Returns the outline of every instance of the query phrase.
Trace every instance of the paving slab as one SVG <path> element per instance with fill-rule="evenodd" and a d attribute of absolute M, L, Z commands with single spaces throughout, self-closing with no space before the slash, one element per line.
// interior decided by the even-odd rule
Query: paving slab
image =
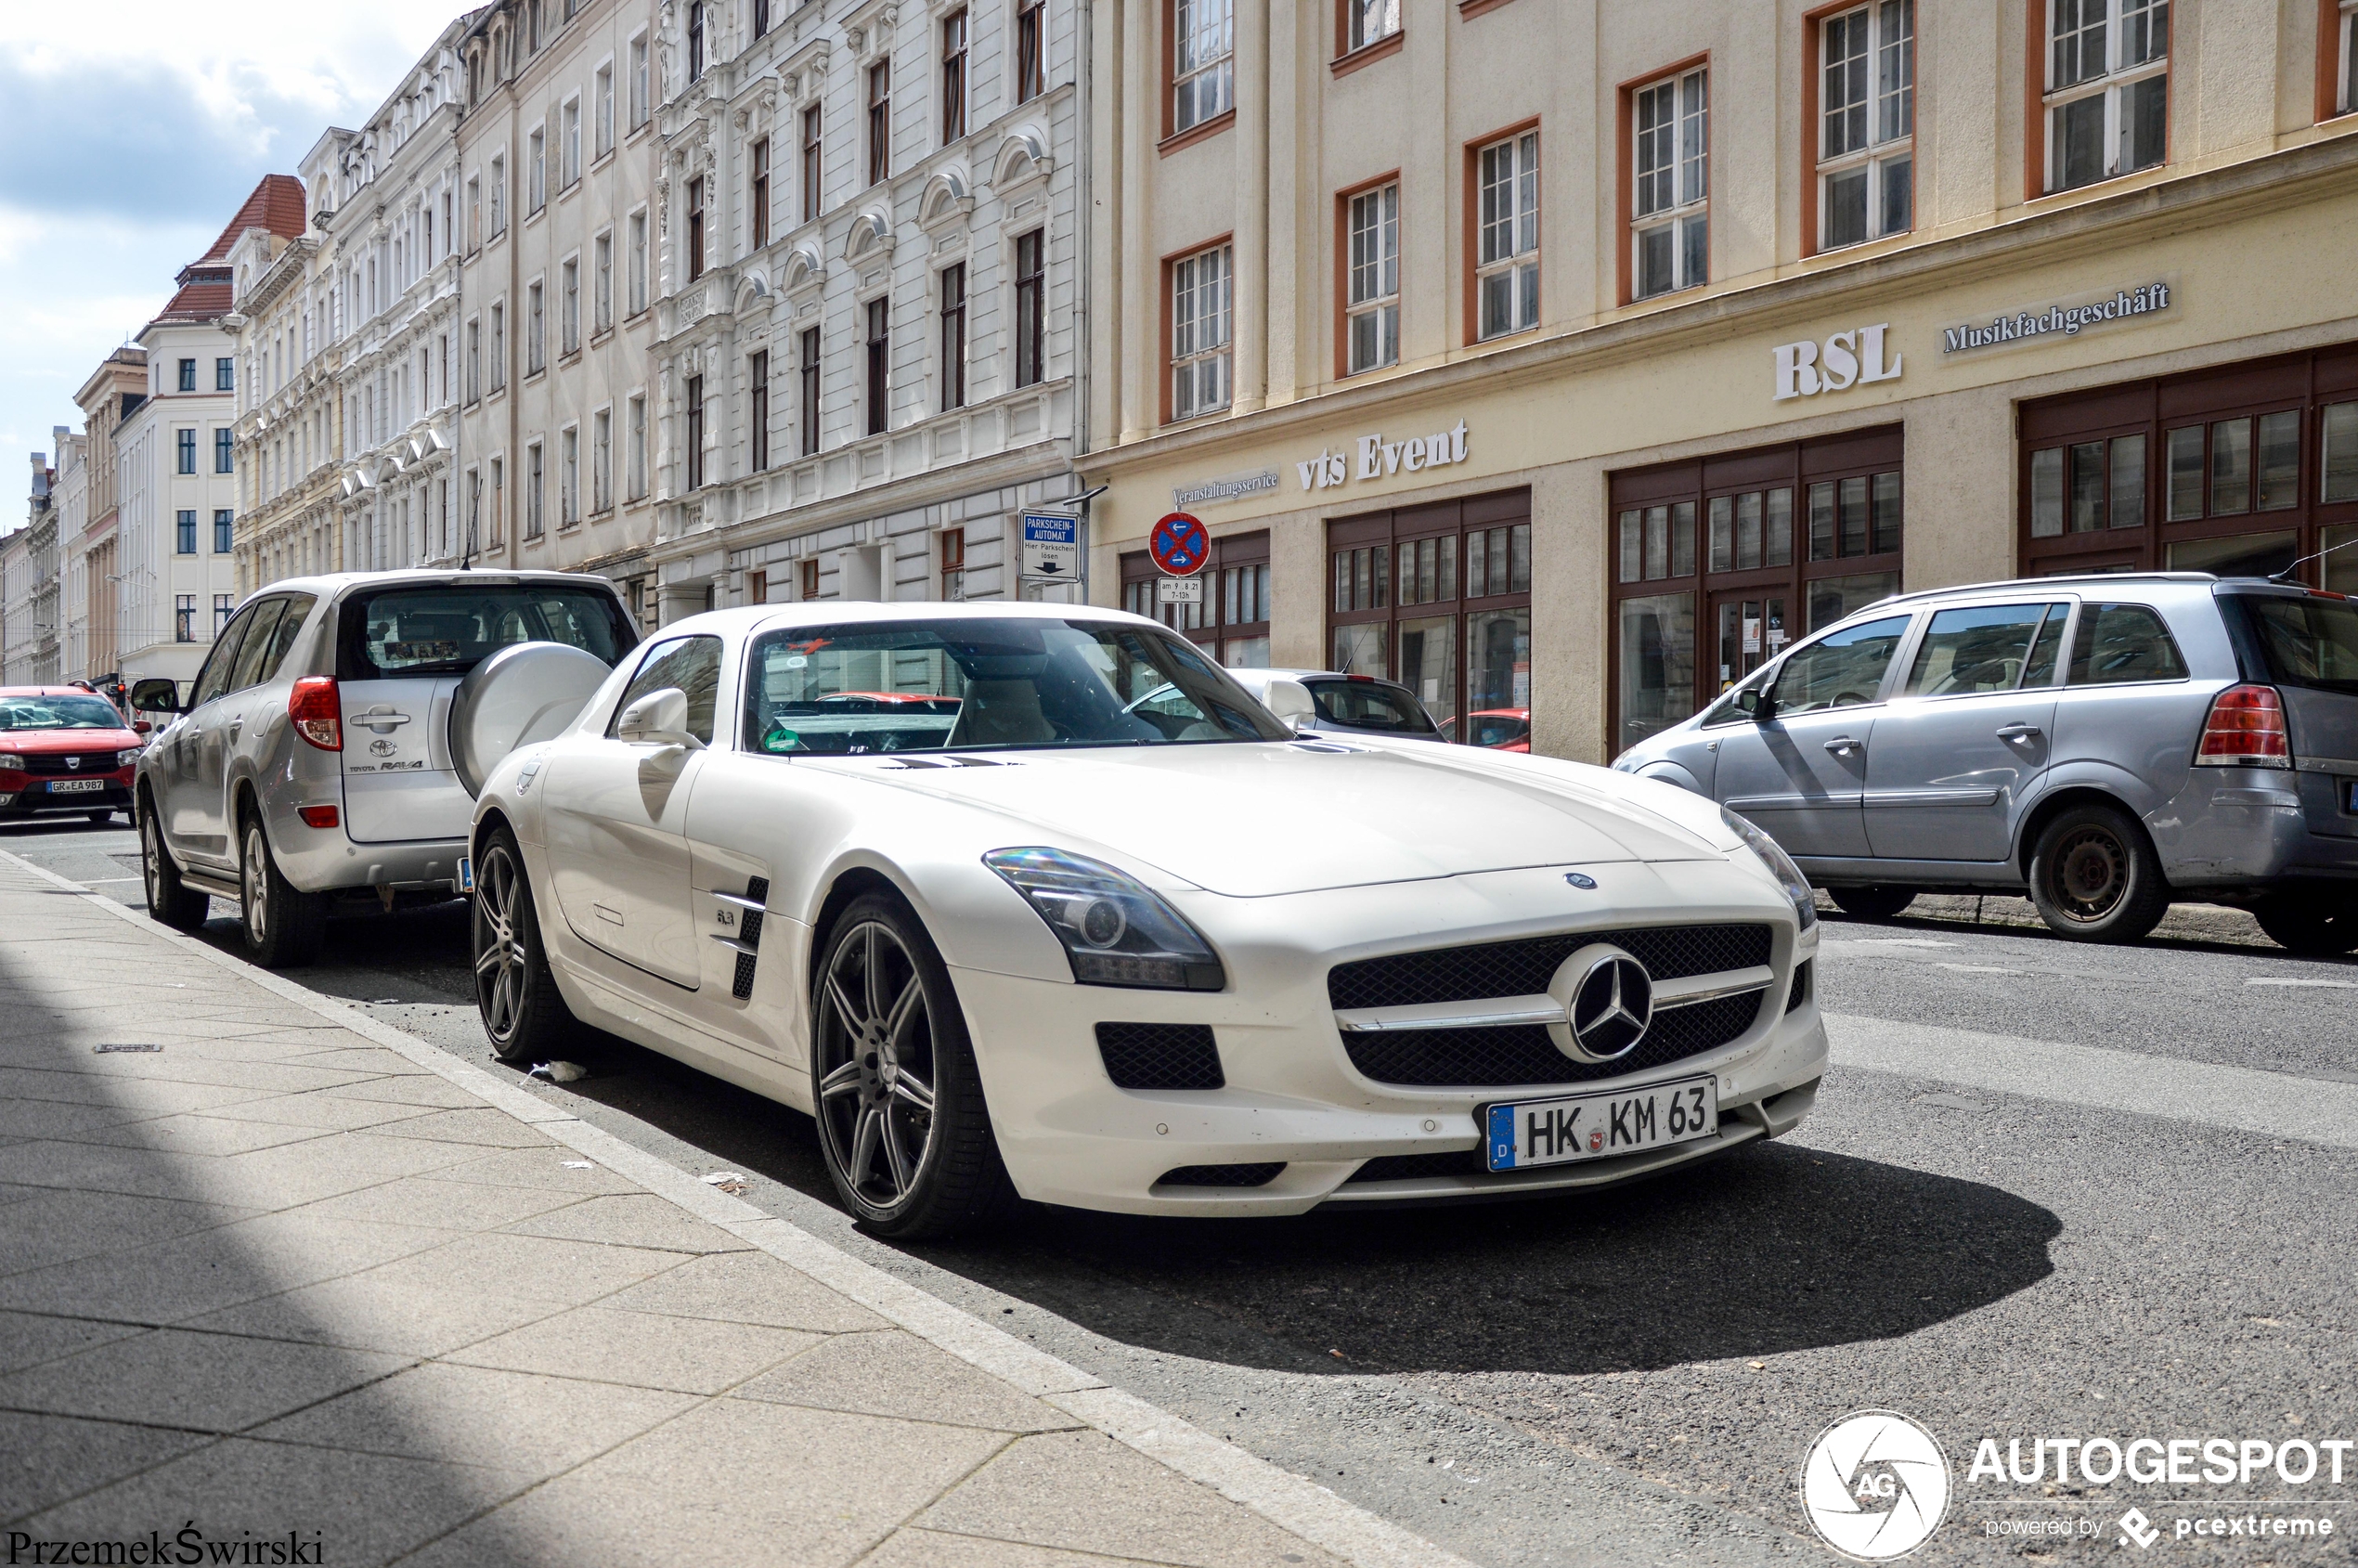
<path fill-rule="evenodd" d="M 201 1432 L 235 1432 L 397 1371 L 404 1366 L 403 1358 L 275 1341 L 175 1328 L 136 1335 L 0 1378 L 0 1407 L 89 1417 Z"/>
<path fill-rule="evenodd" d="M 588 1307 L 562 1313 L 447 1354 L 446 1360 L 472 1366 L 505 1368 L 706 1394 L 721 1393 L 830 1341 L 819 1334 L 757 1325 L 658 1315 L 602 1307 Z"/>
<path fill-rule="evenodd" d="M 736 1391 L 739 1397 L 1015 1432 L 1078 1428 L 1082 1423 L 902 1330 L 892 1330 L 837 1336 L 784 1366 L 748 1381 Z"/>
<path fill-rule="evenodd" d="M 128 1423 L 23 1411 L 0 1410 L 0 1520 L 12 1523 L 36 1512 L 108 1485 L 215 1441 L 204 1434 Z"/>
<path fill-rule="evenodd" d="M 749 1245 L 725 1231 L 699 1220 L 653 1194 L 638 1193 L 595 1197 L 503 1226 L 509 1234 L 613 1243 L 686 1253 L 706 1253 L 749 1251 Z"/>

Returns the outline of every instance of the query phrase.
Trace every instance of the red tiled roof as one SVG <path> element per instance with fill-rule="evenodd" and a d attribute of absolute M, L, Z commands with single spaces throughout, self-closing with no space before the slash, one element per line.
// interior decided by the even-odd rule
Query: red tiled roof
<path fill-rule="evenodd" d="M 240 237 L 249 228 L 263 227 L 290 241 L 304 233 L 307 202 L 304 186 L 294 176 L 275 174 L 265 175 L 203 257 L 183 268 L 176 279 L 180 287 L 154 321 L 208 321 L 227 312 L 233 302 L 233 283 L 225 260 Z"/>

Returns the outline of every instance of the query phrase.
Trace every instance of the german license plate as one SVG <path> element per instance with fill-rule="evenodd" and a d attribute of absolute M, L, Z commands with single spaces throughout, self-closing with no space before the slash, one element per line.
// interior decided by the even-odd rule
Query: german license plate
<path fill-rule="evenodd" d="M 2358 812 L 2358 781 L 2348 781 L 2345 785 L 2347 797 L 2347 809 L 2353 812 Z"/>
<path fill-rule="evenodd" d="M 107 781 L 100 779 L 62 779 L 50 781 L 47 787 L 50 794 L 86 793 L 101 792 L 106 788 Z"/>
<path fill-rule="evenodd" d="M 457 879 L 459 891 L 462 894 L 471 894 L 474 888 L 474 884 L 471 858 L 462 856 L 457 862 Z"/>
<path fill-rule="evenodd" d="M 1706 1076 L 1626 1091 L 1489 1106 L 1484 1111 L 1487 1169 L 1502 1172 L 1622 1155 L 1713 1136 L 1717 1131 L 1716 1079 Z"/>

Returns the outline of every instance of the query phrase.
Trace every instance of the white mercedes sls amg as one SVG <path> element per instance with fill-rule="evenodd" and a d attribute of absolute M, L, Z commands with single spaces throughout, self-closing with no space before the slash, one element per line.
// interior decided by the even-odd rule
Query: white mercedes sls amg
<path fill-rule="evenodd" d="M 1782 851 L 1747 823 L 1678 787 L 1548 758 L 1367 737 L 1299 738 L 1188 642 L 1144 617 L 1077 605 L 823 603 L 716 611 L 667 627 L 605 679 L 568 724 L 506 755 L 482 782 L 470 844 L 478 1003 L 495 1053 L 511 1061 L 555 1056 L 579 1019 L 810 1114 L 841 1200 L 879 1234 L 936 1238 L 985 1220 L 1014 1198 L 1123 1212 L 1240 1216 L 1360 1204 L 1527 1195 L 1622 1181 L 1793 1129 L 1812 1106 L 1828 1051 L 1810 977 L 1818 939 L 1809 888 Z"/>

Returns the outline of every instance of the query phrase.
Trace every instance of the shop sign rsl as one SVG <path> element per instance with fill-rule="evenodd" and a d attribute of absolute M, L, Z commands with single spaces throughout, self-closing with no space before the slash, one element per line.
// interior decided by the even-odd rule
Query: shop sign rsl
<path fill-rule="evenodd" d="M 1388 441 L 1381 434 L 1364 434 L 1340 453 L 1323 448 L 1316 456 L 1295 464 L 1302 490 L 1343 486 L 1353 477 L 1367 481 L 1405 472 L 1410 473 L 1464 462 L 1468 456 L 1468 424 L 1462 418 L 1453 428 L 1427 435 Z"/>

